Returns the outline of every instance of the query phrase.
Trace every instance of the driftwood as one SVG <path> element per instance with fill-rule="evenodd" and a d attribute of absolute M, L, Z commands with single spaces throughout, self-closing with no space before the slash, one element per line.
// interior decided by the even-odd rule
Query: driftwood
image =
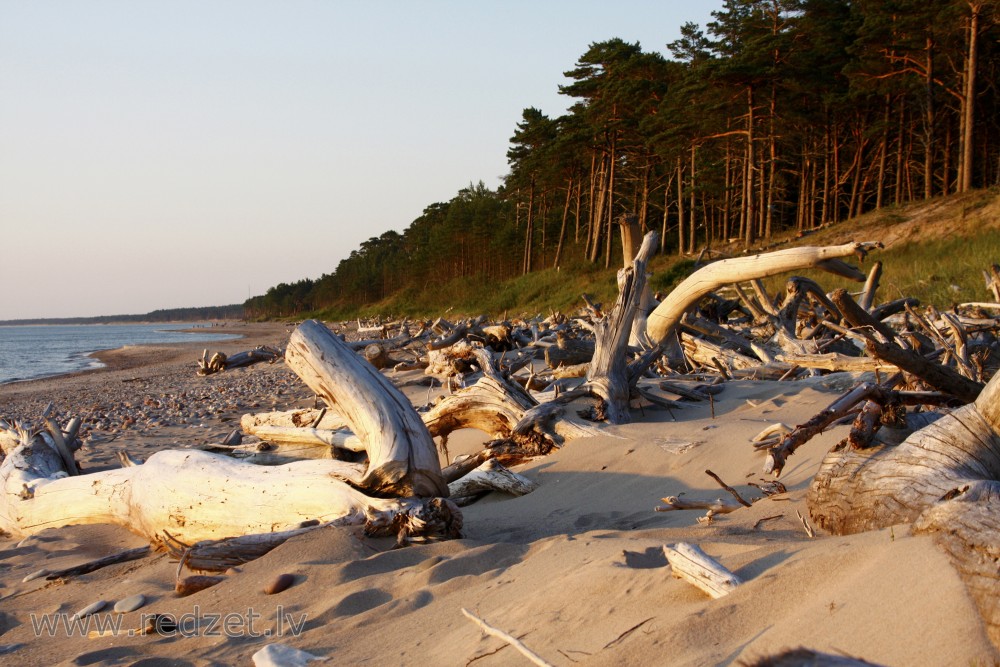
<path fill-rule="evenodd" d="M 871 354 L 923 379 L 933 387 L 952 394 L 966 402 L 974 400 L 981 390 L 983 385 L 960 374 L 948 367 L 931 362 L 915 352 L 905 349 L 894 343 L 895 333 L 883 323 L 876 320 L 856 304 L 844 290 L 837 290 L 830 295 L 849 322 L 866 336 Z M 868 327 L 883 335 L 884 340 L 880 340 L 870 333 Z"/>
<path fill-rule="evenodd" d="M 630 265 L 618 271 L 619 295 L 610 313 L 595 322 L 595 351 L 587 373 L 585 387 L 602 401 L 602 411 L 606 420 L 613 424 L 627 423 L 630 419 L 629 404 L 631 393 L 639 377 L 660 354 L 661 349 L 655 345 L 645 357 L 628 364 L 626 360 L 627 350 L 634 319 L 642 303 L 647 281 L 646 266 L 657 245 L 658 236 L 655 231 L 645 235 L 639 249 Z"/>
<path fill-rule="evenodd" d="M 487 492 L 498 491 L 515 496 L 523 496 L 537 489 L 537 483 L 506 468 L 495 460 L 489 460 L 458 480 L 449 484 L 450 496 L 456 499 L 464 497 L 473 496 Z"/>
<path fill-rule="evenodd" d="M 240 425 L 243 432 L 248 435 L 257 435 L 257 429 L 271 427 L 292 427 L 297 428 L 308 427 L 331 430 L 339 430 L 347 427 L 347 423 L 337 412 L 325 409 L 311 409 L 245 414 L 241 418 Z"/>
<path fill-rule="evenodd" d="M 119 552 L 74 566 L 55 570 L 44 568 L 24 577 L 23 582 L 44 577 L 48 580 L 63 579 L 90 573 L 108 566 L 139 559 L 149 555 L 150 549 L 147 545 Z"/>
<path fill-rule="evenodd" d="M 843 441 L 827 455 L 808 492 L 810 515 L 820 527 L 837 534 L 849 534 L 905 523 L 912 523 L 914 532 L 931 534 L 951 557 L 983 616 L 991 641 L 1000 646 L 1000 577 L 996 564 L 1000 554 L 1000 433 L 1000 373 L 989 382 L 974 403 L 960 407 L 917 432 L 898 445 L 855 449 Z"/>
<path fill-rule="evenodd" d="M 462 613 L 480 628 L 481 631 L 488 635 L 500 639 L 510 645 L 530 662 L 538 667 L 553 667 L 552 665 L 539 656 L 526 646 L 520 640 L 506 632 L 492 626 L 466 609 L 462 608 Z"/>
<path fill-rule="evenodd" d="M 868 250 L 881 245 L 872 243 L 850 243 L 838 246 L 818 247 L 799 247 L 746 257 L 720 260 L 701 268 L 683 281 L 650 313 L 647 328 L 647 333 L 651 341 L 666 344 L 670 336 L 674 335 L 683 315 L 703 297 L 724 285 L 777 275 L 791 271 L 811 267 L 820 268 L 861 281 L 865 279 L 864 275 L 838 258 L 854 255 L 864 255 Z"/>
<path fill-rule="evenodd" d="M 682 542 L 671 545 L 664 545 L 663 550 L 672 570 L 673 576 L 688 582 L 700 589 L 714 599 L 725 596 L 738 586 L 743 583 L 741 579 L 708 555 L 696 545 Z"/>
<path fill-rule="evenodd" d="M 259 346 L 251 350 L 228 356 L 218 351 L 210 357 L 207 349 L 203 351 L 203 356 L 198 362 L 198 375 L 208 375 L 234 368 L 243 367 L 262 362 L 274 363 L 282 358 L 284 354 L 282 350 L 269 346 Z"/>
<path fill-rule="evenodd" d="M 313 319 L 300 324 L 290 337 L 285 361 L 313 391 L 344 417 L 351 429 L 365 444 L 369 460 L 368 470 L 360 483 L 361 488 L 380 495 L 433 497 L 447 495 L 447 486 L 441 477 L 437 453 L 432 437 L 407 398 L 375 369 L 357 356 L 354 351 L 322 324 Z"/>
<path fill-rule="evenodd" d="M 411 405 L 392 385 L 318 322 L 306 322 L 293 333 L 288 354 L 290 364 L 327 401 L 336 405 L 355 433 L 364 440 L 370 462 L 364 467 L 333 460 L 311 460 L 270 467 L 257 466 L 201 451 L 166 450 L 155 453 L 144 464 L 70 477 L 50 433 L 19 431 L 18 444 L 0 464 L 0 528 L 21 536 L 68 524 L 118 523 L 158 544 L 174 538 L 185 543 L 293 529 L 306 519 L 346 525 L 365 524 L 372 530 L 395 530 L 409 538 L 420 532 L 450 534 L 461 521 L 457 507 L 440 499 L 423 500 L 412 496 L 448 495 L 432 439 Z M 394 493 L 403 497 L 377 498 Z M 267 503 L 258 501 L 264 492 Z"/>

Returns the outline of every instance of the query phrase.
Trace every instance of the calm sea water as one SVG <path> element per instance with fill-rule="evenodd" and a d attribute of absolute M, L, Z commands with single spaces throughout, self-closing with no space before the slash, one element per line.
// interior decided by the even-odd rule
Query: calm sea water
<path fill-rule="evenodd" d="M 191 342 L 232 339 L 239 335 L 214 333 L 207 327 L 204 333 L 187 333 L 180 330 L 199 326 L 186 324 L 73 325 L 0 326 L 0 383 L 62 374 L 102 366 L 97 360 L 86 356 L 91 352 L 119 348 L 129 345 L 156 343 Z"/>

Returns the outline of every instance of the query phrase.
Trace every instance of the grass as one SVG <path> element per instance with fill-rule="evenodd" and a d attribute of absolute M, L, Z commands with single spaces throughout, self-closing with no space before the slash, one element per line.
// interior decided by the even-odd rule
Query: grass
<path fill-rule="evenodd" d="M 958 303 L 977 301 L 993 301 L 993 295 L 986 287 L 982 272 L 993 263 L 1000 261 L 1000 230 L 991 229 L 974 236 L 931 240 L 918 243 L 910 243 L 870 254 L 861 270 L 867 273 L 875 260 L 883 262 L 882 278 L 876 301 L 882 302 L 904 297 L 915 297 L 924 305 L 932 304 L 939 309 L 947 309 Z M 862 284 L 819 270 L 808 270 L 798 273 L 816 281 L 828 292 L 838 288 L 844 288 L 853 293 L 860 292 Z M 790 275 L 765 280 L 769 292 L 783 291 L 785 282 Z"/>
<path fill-rule="evenodd" d="M 946 309 L 959 302 L 992 301 L 992 294 L 987 290 L 981 273 L 1000 260 L 1000 191 L 993 189 L 935 199 L 902 207 L 890 207 L 820 230 L 803 238 L 788 234 L 770 249 L 804 245 L 832 245 L 854 240 L 884 241 L 888 248 L 872 253 L 861 268 L 865 273 L 876 259 L 884 263 L 877 303 L 905 297 L 916 297 L 923 303 Z M 582 294 L 608 306 L 617 298 L 616 268 L 606 269 L 578 263 L 558 269 L 546 269 L 498 283 L 471 277 L 409 289 L 358 310 L 342 311 L 331 309 L 308 314 L 322 319 L 339 320 L 378 315 L 426 318 L 451 313 L 456 316 L 487 314 L 492 317 L 546 315 L 552 312 L 575 313 L 582 305 Z M 652 291 L 667 292 L 695 270 L 694 259 L 674 256 L 655 256 L 650 263 Z M 842 287 L 856 293 L 863 285 L 818 270 L 799 273 L 815 280 L 827 291 Z M 764 281 L 771 293 L 782 292 L 789 274 Z M 740 247 L 718 248 L 734 256 L 742 254 Z"/>

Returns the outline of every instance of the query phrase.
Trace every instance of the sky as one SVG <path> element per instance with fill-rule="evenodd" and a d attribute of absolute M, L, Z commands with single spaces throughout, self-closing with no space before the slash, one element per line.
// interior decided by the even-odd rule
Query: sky
<path fill-rule="evenodd" d="M 564 113 L 572 99 L 557 93 L 565 74 L 592 43 L 617 37 L 664 54 L 686 21 L 705 26 L 722 1 L 544 0 L 465 1 L 258 0 L 0 0 L 0 320 L 144 313 L 159 309 L 241 303 L 275 285 L 328 274 L 363 241 L 391 229 L 403 231 L 428 205 L 449 200 L 472 182 L 496 188 L 508 170 L 506 151 L 523 109 L 534 106 L 553 118 Z"/>

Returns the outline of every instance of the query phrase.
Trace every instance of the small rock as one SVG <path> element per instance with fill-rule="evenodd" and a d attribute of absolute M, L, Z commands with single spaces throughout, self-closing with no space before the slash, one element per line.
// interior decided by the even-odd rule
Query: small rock
<path fill-rule="evenodd" d="M 282 644 L 269 644 L 252 655 L 254 667 L 306 667 L 310 661 L 326 661 L 327 658 L 314 655 L 298 649 Z"/>
<path fill-rule="evenodd" d="M 97 612 L 104 608 L 107 604 L 107 602 L 103 600 L 99 600 L 85 607 L 74 614 L 74 618 L 83 618 L 89 615 Z"/>
<path fill-rule="evenodd" d="M 146 600 L 143 594 L 136 594 L 118 601 L 114 606 L 114 611 L 120 613 L 127 613 L 135 610 L 143 606 Z"/>
<path fill-rule="evenodd" d="M 220 583 L 226 579 L 222 576 L 204 575 L 192 575 L 179 580 L 175 583 L 175 591 L 180 598 L 205 589 Z"/>
<path fill-rule="evenodd" d="M 295 580 L 295 576 L 288 573 L 284 573 L 279 575 L 269 582 L 267 586 L 264 588 L 264 592 L 269 595 L 280 593 L 294 584 Z"/>

